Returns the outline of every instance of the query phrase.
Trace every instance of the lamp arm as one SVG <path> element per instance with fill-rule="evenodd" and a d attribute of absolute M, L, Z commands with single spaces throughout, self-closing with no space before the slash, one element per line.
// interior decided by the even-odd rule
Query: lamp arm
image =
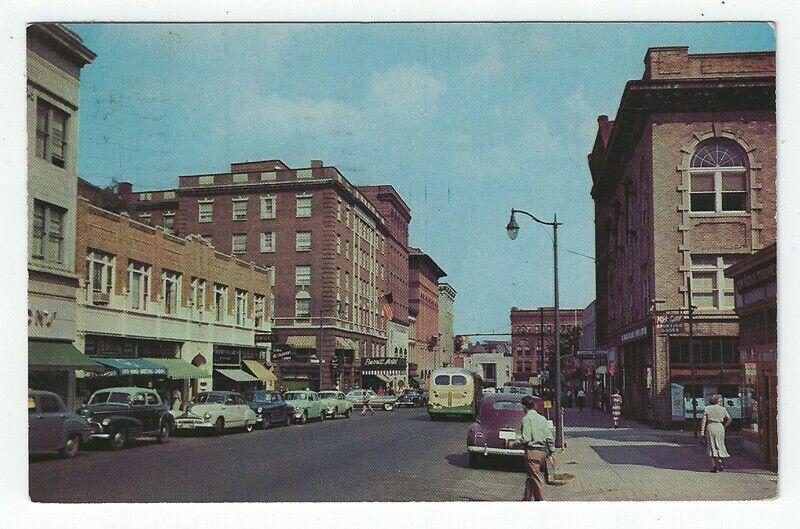
<path fill-rule="evenodd" d="M 563 223 L 553 222 L 546 222 L 541 220 L 527 211 L 516 209 L 512 209 L 512 214 L 517 213 L 523 214 L 529 217 L 538 223 L 545 225 L 552 226 L 560 225 Z"/>

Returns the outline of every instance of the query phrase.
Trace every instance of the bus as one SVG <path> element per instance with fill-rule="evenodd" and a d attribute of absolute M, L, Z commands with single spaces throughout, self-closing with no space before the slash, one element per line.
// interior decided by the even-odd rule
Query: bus
<path fill-rule="evenodd" d="M 476 415 L 482 395 L 483 382 L 480 376 L 472 371 L 461 368 L 446 367 L 434 370 L 430 376 L 429 386 L 428 413 L 431 420 L 446 416 L 458 416 L 472 419 Z"/>

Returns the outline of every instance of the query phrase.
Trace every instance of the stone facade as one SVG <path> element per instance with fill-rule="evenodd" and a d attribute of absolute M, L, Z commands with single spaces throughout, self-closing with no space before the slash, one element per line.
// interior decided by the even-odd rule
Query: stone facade
<path fill-rule="evenodd" d="M 597 345 L 619 359 L 617 384 L 622 388 L 625 413 L 659 423 L 670 421 L 670 382 L 681 384 L 691 392 L 731 391 L 738 386 L 738 360 L 735 355 L 738 327 L 732 301 L 732 284 L 724 279 L 723 269 L 731 263 L 775 240 L 775 134 L 774 53 L 712 54 L 689 55 L 686 47 L 648 49 L 643 79 L 628 82 L 615 121 L 600 115 L 594 148 L 589 156 L 595 207 Z M 691 280 L 697 309 L 692 320 L 697 338 L 698 360 L 690 366 L 685 356 L 688 345 L 685 322 L 667 328 L 656 324 L 659 317 L 678 316 L 687 306 Z"/>
<path fill-rule="evenodd" d="M 453 332 L 454 308 L 456 293 L 455 289 L 448 283 L 440 283 L 438 286 L 439 293 L 438 300 L 439 317 L 438 322 L 438 345 L 439 351 L 438 355 L 442 363 L 449 366 L 453 364 L 454 356 L 454 336 Z"/>

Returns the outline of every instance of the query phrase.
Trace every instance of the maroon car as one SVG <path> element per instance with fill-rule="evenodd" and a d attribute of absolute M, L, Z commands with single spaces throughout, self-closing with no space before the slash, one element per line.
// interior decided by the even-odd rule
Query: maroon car
<path fill-rule="evenodd" d="M 483 396 L 478 415 L 468 431 L 467 442 L 470 467 L 478 467 L 490 455 L 515 456 L 520 458 L 523 454 L 523 449 L 512 445 L 521 431 L 522 418 L 525 414 L 521 401 L 524 396 L 519 394 L 499 393 Z M 535 405 L 534 410 L 546 417 L 543 400 L 538 397 L 533 397 Z"/>

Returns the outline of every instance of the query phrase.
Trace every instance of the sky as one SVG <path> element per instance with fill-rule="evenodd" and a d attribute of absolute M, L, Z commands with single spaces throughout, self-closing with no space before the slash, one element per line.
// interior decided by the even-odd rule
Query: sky
<path fill-rule="evenodd" d="M 70 24 L 98 58 L 81 72 L 78 174 L 97 185 L 108 185 L 112 179 L 133 182 L 135 190 L 175 188 L 179 174 L 228 171 L 230 162 L 279 158 L 292 167 L 307 167 L 313 158 L 335 166 L 355 185 L 392 184 L 411 207 L 410 244 L 423 249 L 449 274 L 444 279 L 456 289 L 455 334 L 509 332 L 510 307 L 553 306 L 552 230 L 519 216 L 520 236 L 512 242 L 504 231 L 512 206 L 548 220 L 558 214 L 560 306 L 581 309 L 594 300 L 594 261 L 574 253 L 594 255 L 594 230 L 590 175 L 586 160 L 594 141 L 598 114 L 614 118 L 626 80 L 642 78 L 647 47 L 683 45 L 692 53 L 775 50 L 775 36 L 770 25 L 745 23 L 619 24 L 602 23 L 544 24 Z"/>

